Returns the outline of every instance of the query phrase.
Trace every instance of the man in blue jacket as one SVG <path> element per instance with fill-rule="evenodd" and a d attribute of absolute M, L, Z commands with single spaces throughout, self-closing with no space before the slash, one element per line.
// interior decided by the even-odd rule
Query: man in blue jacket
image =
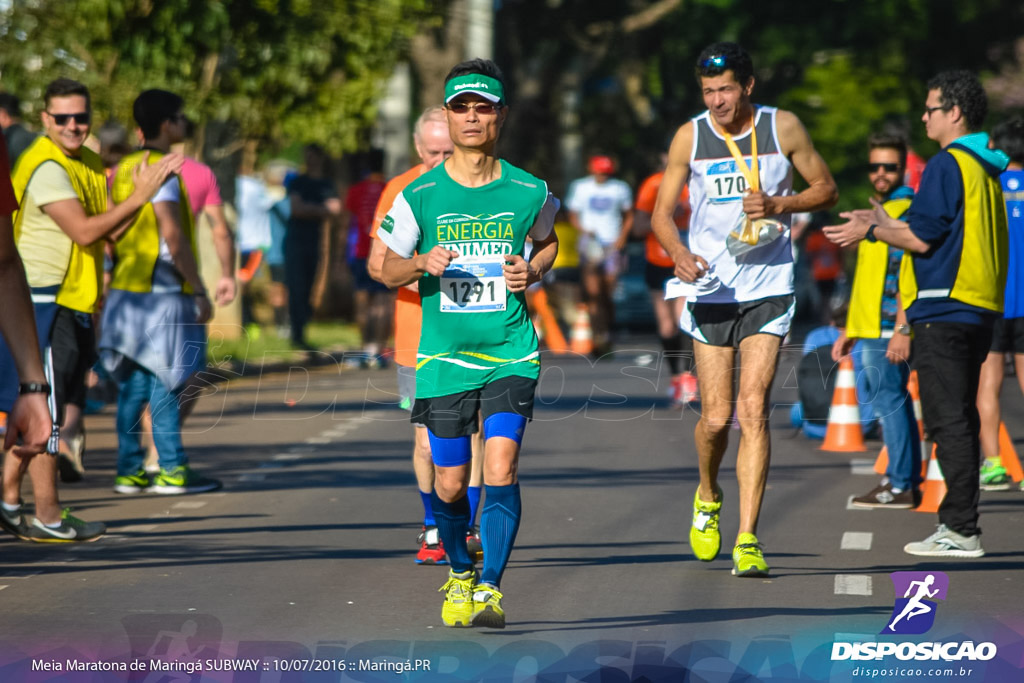
<path fill-rule="evenodd" d="M 904 249 L 906 257 L 901 270 L 900 292 L 913 335 L 925 427 L 937 445 L 936 455 L 947 485 L 947 493 L 939 508 L 939 529 L 923 541 L 905 545 L 905 552 L 918 556 L 975 558 L 983 556 L 978 521 L 980 443 L 978 411 L 975 404 L 981 367 L 990 346 L 994 321 L 1002 313 L 1007 267 L 1007 223 L 999 177 L 1009 160 L 1001 151 L 988 149 L 988 134 L 979 131 L 987 113 L 987 97 L 975 74 L 965 71 L 943 72 L 930 81 L 923 118 L 928 137 L 941 145 L 943 150 L 928 162 L 918 193 L 903 221 L 892 218 L 876 204 L 875 210 L 845 213 L 848 223 L 824 229 L 831 240 L 845 247 L 863 240 L 880 241 Z"/>

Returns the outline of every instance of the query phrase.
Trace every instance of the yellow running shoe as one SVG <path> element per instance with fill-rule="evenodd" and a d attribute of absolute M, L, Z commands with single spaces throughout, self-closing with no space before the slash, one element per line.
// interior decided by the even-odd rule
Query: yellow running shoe
<path fill-rule="evenodd" d="M 768 577 L 770 570 L 764 559 L 760 543 L 755 535 L 750 533 L 741 533 L 738 538 L 738 542 L 733 551 L 733 558 L 734 566 L 732 570 L 733 575 L 745 577 Z"/>
<path fill-rule="evenodd" d="M 711 561 L 715 559 L 720 549 L 719 514 L 722 503 L 722 490 L 717 488 L 718 502 L 706 502 L 700 499 L 699 492 L 695 493 L 694 502 L 693 520 L 689 536 L 691 547 L 696 557 L 702 561 Z"/>
<path fill-rule="evenodd" d="M 442 620 L 445 625 L 451 627 L 470 627 L 474 615 L 473 596 L 473 588 L 476 578 L 475 571 L 471 570 L 461 573 L 449 572 L 449 579 L 438 591 L 446 593 L 445 600 L 442 609 Z"/>
<path fill-rule="evenodd" d="M 474 587 L 473 600 L 473 611 L 472 622 L 473 626 L 477 626 L 501 629 L 505 628 L 505 615 L 501 606 L 502 594 L 495 588 L 487 584 L 479 584 Z"/>

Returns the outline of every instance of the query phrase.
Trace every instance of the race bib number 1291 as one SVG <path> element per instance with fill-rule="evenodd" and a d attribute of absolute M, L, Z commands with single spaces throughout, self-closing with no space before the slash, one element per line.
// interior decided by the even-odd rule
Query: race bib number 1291
<path fill-rule="evenodd" d="M 502 268 L 505 261 L 505 255 L 498 255 L 460 257 L 451 263 L 440 278 L 440 312 L 469 313 L 477 313 L 501 311 L 506 310 L 506 285 Z"/>

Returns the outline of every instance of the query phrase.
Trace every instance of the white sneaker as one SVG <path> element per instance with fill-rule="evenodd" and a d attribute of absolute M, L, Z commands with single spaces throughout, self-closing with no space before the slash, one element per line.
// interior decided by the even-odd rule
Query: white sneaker
<path fill-rule="evenodd" d="M 907 544 L 904 548 L 905 552 L 912 555 L 932 557 L 944 557 L 977 558 L 984 556 L 985 552 L 980 543 L 980 535 L 966 537 L 948 528 L 944 524 L 940 524 L 936 532 L 922 541 Z"/>

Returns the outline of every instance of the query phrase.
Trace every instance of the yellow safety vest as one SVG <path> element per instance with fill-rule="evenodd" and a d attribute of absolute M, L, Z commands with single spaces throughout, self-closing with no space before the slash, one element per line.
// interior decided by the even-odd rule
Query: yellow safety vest
<path fill-rule="evenodd" d="M 957 270 L 952 281 L 933 283 L 926 289 L 919 289 L 915 271 L 914 257 L 906 253 L 901 266 L 900 288 L 904 309 L 909 308 L 916 300 L 930 298 L 939 299 L 946 298 L 991 311 L 1002 312 L 1008 265 L 1008 231 L 1006 211 L 999 177 L 990 175 L 975 157 L 963 149 L 952 147 L 946 149 L 955 158 L 960 170 L 964 193 L 962 246 Z"/>
<path fill-rule="evenodd" d="M 43 163 L 50 161 L 56 162 L 67 172 L 74 190 L 87 216 L 103 214 L 107 209 L 107 189 L 104 168 L 99 156 L 87 148 L 82 148 L 80 157 L 69 157 L 48 137 L 44 135 L 39 137 L 19 156 L 11 180 L 20 207 L 14 218 L 14 237 L 16 245 L 21 235 L 24 218 L 24 199 L 27 188 L 35 173 Z M 98 240 L 91 245 L 83 247 L 73 242 L 70 237 L 64 236 L 72 245 L 68 264 L 56 297 L 57 304 L 76 311 L 94 313 L 101 288 L 103 272 L 103 240 Z"/>
<path fill-rule="evenodd" d="M 144 205 L 131 225 L 117 242 L 115 250 L 115 263 L 112 275 L 111 287 L 120 290 L 143 293 L 152 291 L 154 272 L 160 251 L 160 233 L 152 202 Z M 112 189 L 112 199 L 116 204 L 125 201 L 135 189 L 131 171 L 142 161 L 144 151 L 139 151 L 125 157 L 118 166 Z M 195 238 L 194 221 L 184 182 L 178 177 L 181 201 L 179 201 L 179 222 L 194 254 L 198 254 Z M 149 149 L 149 163 L 154 164 L 165 155 Z M 186 282 L 182 282 L 183 293 L 193 293 L 192 287 Z"/>
<path fill-rule="evenodd" d="M 846 328 L 846 335 L 850 338 L 876 339 L 881 337 L 881 309 L 889 260 L 889 245 L 881 241 L 873 242 L 862 240 L 858 245 L 857 261 L 850 299 Z M 891 217 L 900 218 L 909 207 L 912 201 L 909 197 L 889 200 L 882 206 Z"/>

